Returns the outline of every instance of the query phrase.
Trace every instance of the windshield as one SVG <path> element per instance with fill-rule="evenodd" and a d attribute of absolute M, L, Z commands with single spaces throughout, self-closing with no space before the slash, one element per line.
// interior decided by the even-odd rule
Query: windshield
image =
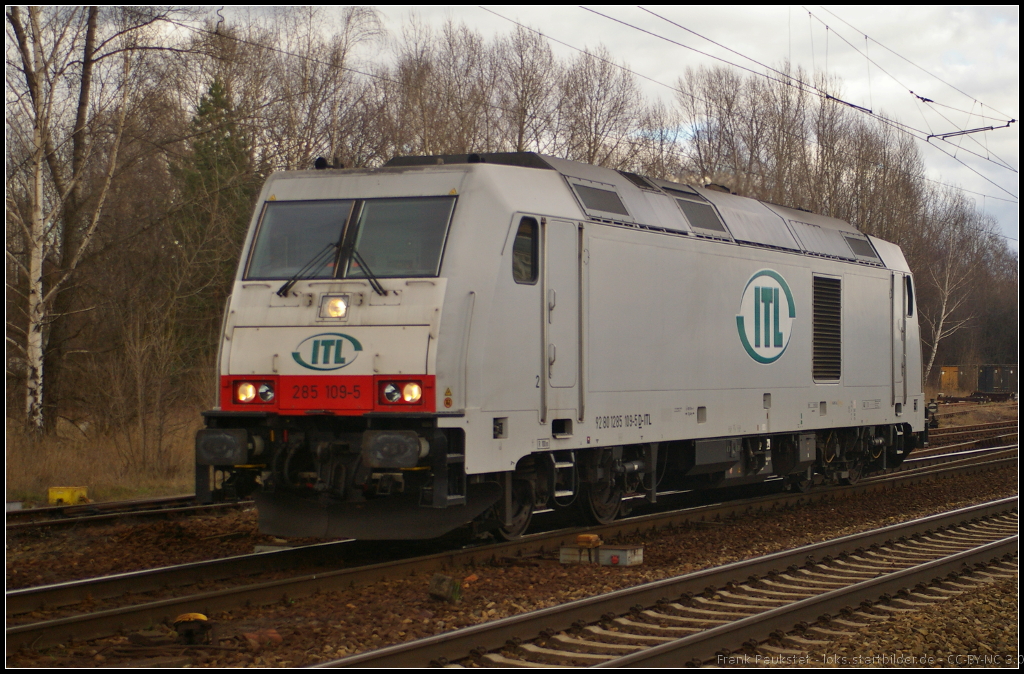
<path fill-rule="evenodd" d="M 345 242 L 340 248 L 340 263 L 333 258 L 325 265 L 301 276 L 305 278 L 366 278 L 366 272 L 354 258 L 361 257 L 374 278 L 438 276 L 447 231 L 455 201 L 453 196 L 340 201 L 271 202 L 267 204 L 252 251 L 246 278 L 251 279 L 291 278 L 328 246 Z M 351 218 L 353 222 L 346 227 L 346 222 Z M 353 248 L 359 255 L 352 255 Z"/>
<path fill-rule="evenodd" d="M 290 278 L 306 265 L 330 244 L 337 244 L 340 240 L 344 227 L 352 209 L 353 201 L 309 201 L 305 202 L 268 202 L 262 218 L 257 239 L 254 245 L 246 277 L 262 279 Z M 324 266 L 310 272 L 307 278 L 332 278 L 335 274 L 335 261 L 333 255 Z"/>
<path fill-rule="evenodd" d="M 442 251 L 454 201 L 454 197 L 368 200 L 363 204 L 358 220 L 358 226 L 355 236 L 355 248 L 368 266 L 371 273 L 378 277 L 438 276 Z M 353 259 L 348 266 L 346 278 L 365 277 L 365 273 Z"/>

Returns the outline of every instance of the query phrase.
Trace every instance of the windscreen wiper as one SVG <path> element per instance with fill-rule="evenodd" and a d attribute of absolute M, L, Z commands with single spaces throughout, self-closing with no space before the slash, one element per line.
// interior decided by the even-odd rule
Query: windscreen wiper
<path fill-rule="evenodd" d="M 338 243 L 328 243 L 322 250 L 301 268 L 296 273 L 296 274 L 283 284 L 276 293 L 279 297 L 286 297 L 291 289 L 298 281 L 315 276 L 334 256 L 334 254 L 338 247 Z"/>
<path fill-rule="evenodd" d="M 363 271 L 373 290 L 379 295 L 386 296 L 386 292 L 381 285 L 378 280 L 354 246 L 352 252 L 352 257 L 359 265 Z"/>

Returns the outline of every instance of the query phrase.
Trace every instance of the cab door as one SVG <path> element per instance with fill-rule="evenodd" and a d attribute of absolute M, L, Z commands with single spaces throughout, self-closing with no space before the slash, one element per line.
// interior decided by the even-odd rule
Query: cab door
<path fill-rule="evenodd" d="M 892 404 L 904 405 L 906 401 L 906 309 L 905 276 L 901 273 L 893 272 L 891 279 L 891 338 Z"/>
<path fill-rule="evenodd" d="M 579 407 L 578 389 L 581 377 L 581 307 L 580 294 L 582 230 L 575 222 L 547 219 L 544 225 L 544 283 L 542 304 L 544 353 L 543 360 L 546 383 L 546 409 L 551 414 L 542 414 L 547 418 L 554 416 L 566 418 L 575 417 Z"/>

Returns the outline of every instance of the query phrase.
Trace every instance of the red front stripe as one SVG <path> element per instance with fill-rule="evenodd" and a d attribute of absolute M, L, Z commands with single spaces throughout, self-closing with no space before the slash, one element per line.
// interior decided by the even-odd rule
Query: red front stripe
<path fill-rule="evenodd" d="M 277 376 L 255 375 L 248 377 L 236 375 L 221 376 L 221 409 L 228 411 L 263 411 L 284 414 L 305 414 L 309 411 L 323 410 L 327 412 L 342 415 L 358 415 L 372 411 L 389 412 L 432 412 L 436 410 L 435 391 L 435 379 L 434 375 L 356 376 L 309 375 L 285 375 Z M 381 383 L 387 381 L 422 381 L 423 395 L 420 404 L 385 405 L 377 402 L 377 393 Z M 271 403 L 256 402 L 244 404 L 235 401 L 234 392 L 239 382 L 272 382 L 276 396 Z"/>

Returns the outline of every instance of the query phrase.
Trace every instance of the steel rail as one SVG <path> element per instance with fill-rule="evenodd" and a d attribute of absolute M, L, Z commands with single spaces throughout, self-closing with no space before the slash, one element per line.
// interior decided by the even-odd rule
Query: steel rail
<path fill-rule="evenodd" d="M 59 518 L 27 522 L 6 523 L 6 531 L 9 533 L 35 529 L 66 527 L 82 524 L 93 524 L 121 519 L 132 518 L 166 517 L 177 515 L 202 514 L 235 509 L 251 506 L 253 501 L 220 503 L 136 510 L 129 510 L 93 515 Z"/>
<path fill-rule="evenodd" d="M 956 472 L 960 469 L 966 469 L 972 466 L 986 468 L 1001 465 L 1012 465 L 1018 459 L 1018 445 L 1009 445 L 992 448 L 985 448 L 981 450 L 970 450 L 960 453 L 924 457 L 917 459 L 905 468 L 901 466 L 892 473 L 882 476 L 874 476 L 865 480 L 865 484 L 871 480 L 883 481 L 887 476 L 904 476 L 908 478 L 914 475 L 933 476 Z"/>
<path fill-rule="evenodd" d="M 1001 445 L 997 447 L 986 447 L 969 450 L 963 450 L 956 452 L 947 452 L 940 454 L 929 454 L 920 457 L 912 456 L 898 466 L 893 472 L 883 475 L 871 476 L 879 478 L 898 474 L 912 470 L 918 470 L 934 466 L 953 463 L 964 464 L 979 459 L 993 459 L 1012 455 L 1018 451 L 1019 445 Z"/>
<path fill-rule="evenodd" d="M 530 640 L 544 630 L 562 631 L 571 628 L 574 624 L 595 622 L 608 614 L 624 614 L 636 605 L 651 606 L 664 599 L 677 597 L 685 593 L 698 594 L 710 586 L 720 587 L 732 582 L 743 582 L 752 576 L 762 576 L 771 571 L 822 559 L 856 549 L 884 543 L 902 536 L 911 536 L 972 519 L 998 514 L 1017 508 L 1018 498 L 1012 497 L 822 542 L 654 582 L 458 630 L 380 649 L 321 664 L 318 667 L 422 667 L 457 653 L 466 654 L 475 649 L 480 652 L 501 648 L 511 639 Z M 1012 545 L 1016 550 L 1016 535 Z"/>
<path fill-rule="evenodd" d="M 990 449 L 992 442 L 1004 442 L 1008 443 L 1016 441 L 1018 434 L 1016 432 L 1006 434 L 998 435 L 976 440 L 972 440 L 961 443 L 955 443 L 947 445 L 931 445 L 925 448 L 919 449 L 915 449 L 911 458 L 918 458 L 974 449 Z"/>
<path fill-rule="evenodd" d="M 929 437 L 951 435 L 959 433 L 975 432 L 991 430 L 1001 430 L 1005 428 L 1016 428 L 1018 423 L 1017 420 L 1003 420 L 1001 421 L 980 424 L 956 426 L 949 426 L 930 430 Z"/>
<path fill-rule="evenodd" d="M 94 502 L 79 504 L 47 506 L 5 512 L 7 520 L 18 520 L 33 517 L 63 517 L 76 515 L 80 513 L 94 514 L 105 510 L 143 508 L 161 508 L 185 502 L 190 503 L 195 500 L 194 494 L 181 495 L 135 500 Z"/>
<path fill-rule="evenodd" d="M 342 555 L 348 552 L 354 541 L 343 541 L 316 544 L 273 551 L 228 557 L 73 581 L 6 591 L 6 614 L 10 616 L 76 604 L 91 599 L 109 599 L 129 593 L 143 593 L 170 587 L 180 587 L 202 582 L 288 569 L 302 566 L 342 562 Z"/>
<path fill-rule="evenodd" d="M 789 628 L 801 622 L 813 622 L 824 613 L 837 613 L 844 607 L 874 600 L 885 594 L 894 594 L 900 590 L 951 573 L 1009 554 L 1016 553 L 1018 548 L 1018 534 L 991 543 L 872 579 L 867 580 L 707 630 L 600 664 L 594 667 L 665 667 L 680 666 L 686 661 L 711 659 L 721 650 L 736 646 L 748 640 L 765 641 L 777 630 Z"/>

